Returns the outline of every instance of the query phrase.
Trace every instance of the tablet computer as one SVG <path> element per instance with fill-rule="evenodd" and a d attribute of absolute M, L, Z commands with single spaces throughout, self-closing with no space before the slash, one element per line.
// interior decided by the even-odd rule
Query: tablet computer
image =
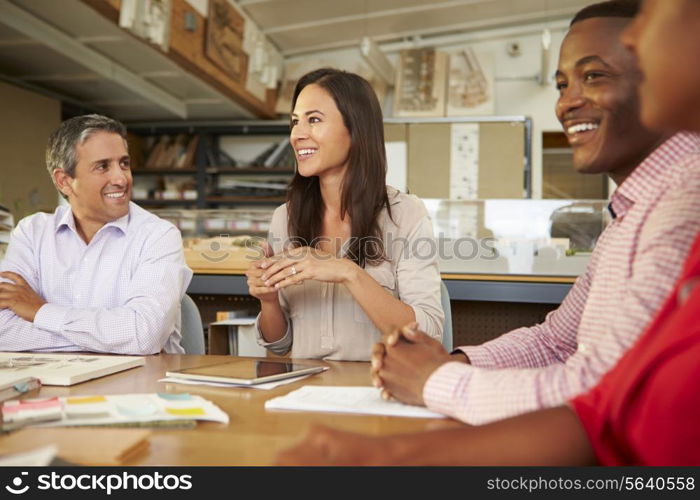
<path fill-rule="evenodd" d="M 252 385 L 321 372 L 329 368 L 325 366 L 316 366 L 300 364 L 282 360 L 261 360 L 236 358 L 229 361 L 166 372 L 166 377 L 179 378 L 195 381 L 217 382 L 244 385 Z"/>

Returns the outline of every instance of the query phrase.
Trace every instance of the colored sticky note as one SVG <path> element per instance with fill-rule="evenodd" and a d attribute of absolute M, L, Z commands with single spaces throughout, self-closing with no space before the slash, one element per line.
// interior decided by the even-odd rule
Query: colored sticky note
<path fill-rule="evenodd" d="M 170 414 L 178 416 L 197 416 L 206 414 L 203 408 L 166 408 L 165 411 Z"/>
<path fill-rule="evenodd" d="M 93 410 L 87 411 L 84 409 L 73 408 L 65 411 L 65 417 L 68 419 L 90 419 L 105 418 L 110 417 L 110 412 L 107 410 L 91 409 Z"/>
<path fill-rule="evenodd" d="M 143 403 L 139 404 L 135 403 L 129 404 L 117 404 L 116 407 L 117 411 L 122 415 L 129 417 L 136 417 L 149 416 L 155 414 L 158 410 L 155 406 L 148 402 Z"/>
<path fill-rule="evenodd" d="M 170 400 L 191 400 L 192 396 L 188 393 L 158 393 L 158 395 L 161 399 Z"/>
<path fill-rule="evenodd" d="M 71 397 L 66 399 L 66 404 L 83 404 L 100 403 L 108 401 L 104 396 L 88 396 L 84 397 Z"/>
<path fill-rule="evenodd" d="M 47 399 L 43 399 L 23 400 L 19 401 L 19 407 L 20 411 L 33 410 L 38 410 L 58 408 L 62 408 L 61 402 L 55 397 Z"/>

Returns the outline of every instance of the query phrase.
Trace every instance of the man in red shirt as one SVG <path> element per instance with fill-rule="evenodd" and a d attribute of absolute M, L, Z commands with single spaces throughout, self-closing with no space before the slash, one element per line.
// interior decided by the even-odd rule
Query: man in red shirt
<path fill-rule="evenodd" d="M 321 428 L 314 429 L 302 444 L 280 455 L 279 461 L 283 464 L 499 465 L 579 465 L 597 463 L 605 465 L 700 465 L 700 388 L 697 383 L 700 375 L 700 243 L 699 237 L 693 246 L 677 285 L 651 324 L 613 369 L 589 392 L 573 399 L 569 405 L 535 412 L 481 426 L 414 434 L 375 438 Z M 688 128 L 700 132 L 700 54 L 697 49 L 700 39 L 700 3 L 696 0 L 646 0 L 641 13 L 622 35 L 623 42 L 638 55 L 640 67 L 646 76 L 641 86 L 642 118 L 647 126 L 669 131 Z M 424 337 L 407 326 L 399 332 L 394 332 L 388 342 L 421 342 Z"/>

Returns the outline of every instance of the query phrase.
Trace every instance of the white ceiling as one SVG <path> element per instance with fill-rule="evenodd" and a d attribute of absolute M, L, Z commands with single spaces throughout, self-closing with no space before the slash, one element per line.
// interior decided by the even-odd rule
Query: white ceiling
<path fill-rule="evenodd" d="M 156 49 L 130 35 L 88 6 L 78 0 L 0 0 L 0 79 L 44 92 L 53 93 L 56 97 L 88 110 L 103 112 L 125 121 L 147 120 L 252 118 L 253 116 L 230 99 L 182 69 Z"/>
<path fill-rule="evenodd" d="M 88 110 L 104 112 L 126 121 L 187 119 L 191 120 L 252 118 L 250 113 L 225 96 L 180 68 L 156 49 L 128 34 L 79 0 L 0 0 L 0 79 L 48 93 Z M 434 37 L 570 18 L 582 6 L 593 3 L 589 0 L 236 0 L 237 4 L 287 57 L 336 48 L 358 46 L 361 37 L 370 36 L 381 44 L 420 39 L 427 42 Z"/>
<path fill-rule="evenodd" d="M 344 47 L 358 46 L 360 39 L 367 35 L 380 43 L 395 42 L 416 37 L 427 38 L 449 34 L 545 22 L 569 18 L 584 6 L 595 2 L 590 0 L 234 0 L 286 56 Z"/>

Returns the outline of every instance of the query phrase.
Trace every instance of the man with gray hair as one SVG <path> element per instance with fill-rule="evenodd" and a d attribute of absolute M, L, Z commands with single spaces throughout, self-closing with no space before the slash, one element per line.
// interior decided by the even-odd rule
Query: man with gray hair
<path fill-rule="evenodd" d="M 176 227 L 130 202 L 132 178 L 124 125 L 107 117 L 92 114 L 73 118 L 62 123 L 49 139 L 46 156 L 47 168 L 59 192 L 68 202 L 70 206 L 59 206 L 53 214 L 37 213 L 20 221 L 12 234 L 5 258 L 0 265 L 0 351 L 88 351 L 127 354 L 182 353 L 180 329 L 180 303 L 193 274 L 185 264 L 181 236 Z"/>

